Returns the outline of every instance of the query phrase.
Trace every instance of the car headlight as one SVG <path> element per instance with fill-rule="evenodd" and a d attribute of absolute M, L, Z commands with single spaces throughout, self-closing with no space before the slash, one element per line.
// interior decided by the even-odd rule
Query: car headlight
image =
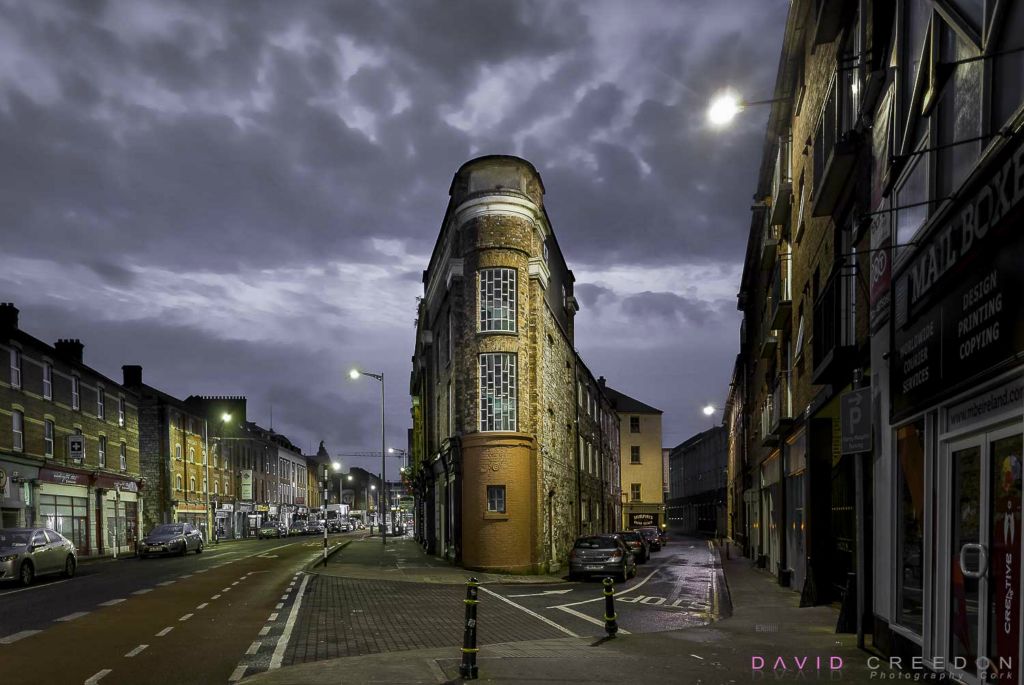
<path fill-rule="evenodd" d="M 15 554 L 13 555 L 8 555 L 0 556 L 0 563 L 13 561 L 18 558 L 16 557 L 19 556 Z"/>

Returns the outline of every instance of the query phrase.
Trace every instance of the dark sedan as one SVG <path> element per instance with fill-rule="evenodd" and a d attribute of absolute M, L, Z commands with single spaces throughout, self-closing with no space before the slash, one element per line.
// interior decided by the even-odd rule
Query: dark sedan
<path fill-rule="evenodd" d="M 287 536 L 287 528 L 276 522 L 267 522 L 262 524 L 258 530 L 258 539 L 269 538 L 278 538 Z"/>
<path fill-rule="evenodd" d="M 616 534 L 622 537 L 624 541 L 634 554 L 638 563 L 646 562 L 650 556 L 648 544 L 646 540 L 640 532 L 634 530 L 632 531 L 618 531 Z"/>
<path fill-rule="evenodd" d="M 569 580 L 591 575 L 614 576 L 621 582 L 637 573 L 636 560 L 621 536 L 613 534 L 603 534 L 577 537 L 569 556 L 570 565 Z"/>
<path fill-rule="evenodd" d="M 309 533 L 309 531 L 306 522 L 301 520 L 297 520 L 292 522 L 288 529 L 288 536 L 305 535 Z"/>
<path fill-rule="evenodd" d="M 662 546 L 661 538 L 658 529 L 655 527 L 643 527 L 636 530 L 642 535 L 643 535 L 648 544 L 651 551 L 659 551 Z"/>
<path fill-rule="evenodd" d="M 188 523 L 158 524 L 143 540 L 139 546 L 139 558 L 145 558 L 152 555 L 177 554 L 184 556 L 188 551 L 202 552 L 204 545 L 201 535 L 195 527 Z"/>

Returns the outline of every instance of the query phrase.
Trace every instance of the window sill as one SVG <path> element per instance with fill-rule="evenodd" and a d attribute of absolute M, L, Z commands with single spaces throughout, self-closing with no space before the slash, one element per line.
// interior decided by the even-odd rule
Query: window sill
<path fill-rule="evenodd" d="M 484 520 L 508 520 L 509 516 L 507 512 L 485 512 L 483 516 Z"/>
<path fill-rule="evenodd" d="M 518 335 L 518 331 L 501 331 L 503 330 L 486 331 L 478 330 L 476 333 L 477 336 L 487 336 L 492 335 L 505 336 L 509 336 L 514 337 Z"/>

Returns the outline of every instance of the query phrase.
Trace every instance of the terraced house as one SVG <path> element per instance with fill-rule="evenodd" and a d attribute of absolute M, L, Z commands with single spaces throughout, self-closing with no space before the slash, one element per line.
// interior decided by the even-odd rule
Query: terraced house
<path fill-rule="evenodd" d="M 134 551 L 139 535 L 145 493 L 139 465 L 138 397 L 134 392 L 83 363 L 84 345 L 77 339 L 58 340 L 52 347 L 19 328 L 19 310 L 10 302 L 0 304 L 0 356 L 7 364 L 0 376 L 0 510 L 3 526 L 44 526 L 58 531 L 75 543 L 81 556 L 101 556 Z"/>
<path fill-rule="evenodd" d="M 579 306 L 573 294 L 573 277 L 561 252 L 543 204 L 544 189 L 539 175 L 530 162 L 511 156 L 488 156 L 466 162 L 455 175 L 449 191 L 450 200 L 429 265 L 423 276 L 424 294 L 418 309 L 417 334 L 411 379 L 413 428 L 410 440 L 413 468 L 410 484 L 416 497 L 418 538 L 430 553 L 441 555 L 468 568 L 529 573 L 555 570 L 563 564 L 578 531 L 614 530 L 620 513 L 616 433 L 609 429 L 610 403 L 574 349 L 574 318 Z M 585 387 L 591 401 L 582 405 Z"/>

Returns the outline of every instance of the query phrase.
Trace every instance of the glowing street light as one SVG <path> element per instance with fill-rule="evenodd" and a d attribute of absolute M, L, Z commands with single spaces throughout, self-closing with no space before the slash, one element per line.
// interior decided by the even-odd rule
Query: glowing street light
<path fill-rule="evenodd" d="M 730 91 L 725 91 L 716 96 L 712 101 L 708 109 L 707 115 L 710 123 L 714 126 L 719 127 L 723 127 L 730 123 L 744 106 L 740 101 L 737 95 Z"/>
<path fill-rule="evenodd" d="M 715 411 L 715 406 L 709 404 L 704 407 L 702 411 L 703 411 L 704 415 L 709 417 L 712 416 Z"/>

